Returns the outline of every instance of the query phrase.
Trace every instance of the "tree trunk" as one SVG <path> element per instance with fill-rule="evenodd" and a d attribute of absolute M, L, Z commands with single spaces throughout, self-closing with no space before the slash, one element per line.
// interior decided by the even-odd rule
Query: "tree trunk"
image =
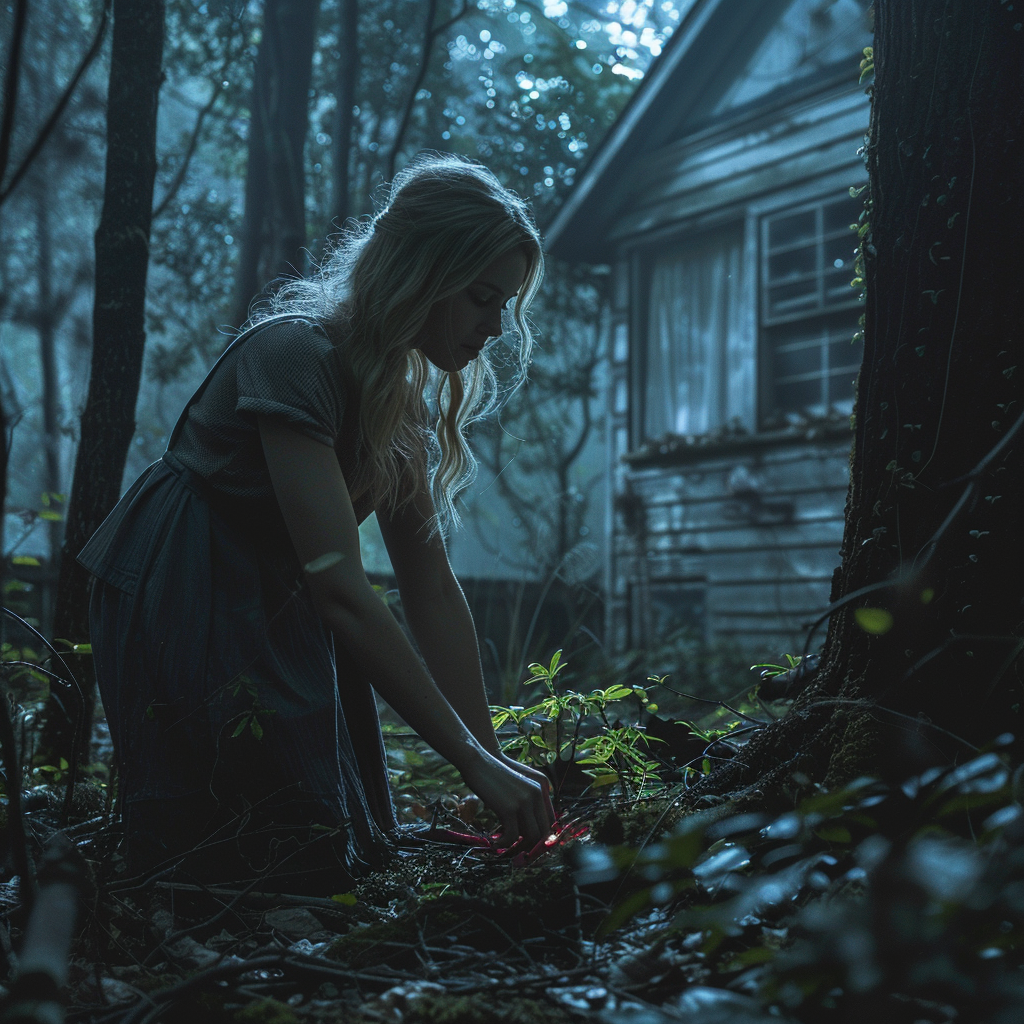
<path fill-rule="evenodd" d="M 129 444 L 135 430 L 134 415 L 141 374 L 145 336 L 144 314 L 156 159 L 156 123 L 164 34 L 164 0 L 114 0 L 114 22 L 107 113 L 107 148 L 103 208 L 95 239 L 95 290 L 91 371 L 68 509 L 55 613 L 55 636 L 81 642 L 88 634 L 88 574 L 77 564 L 76 555 L 119 498 Z M 62 756 L 71 761 L 76 725 L 52 700 L 47 705 L 41 752 L 52 758 Z M 83 735 L 79 736 L 82 755 L 87 752 L 94 684 L 89 659 L 74 657 L 72 666 L 84 691 Z M 71 719 L 79 712 L 72 701 L 68 706 Z"/>
<path fill-rule="evenodd" d="M 37 241 L 37 304 L 35 320 L 40 354 L 44 459 L 44 491 L 50 496 L 44 501 L 53 502 L 53 496 L 61 491 L 59 447 L 59 384 L 56 355 L 56 314 L 53 290 L 53 273 L 52 232 L 46 183 L 49 170 L 48 163 L 43 162 L 33 190 L 33 202 Z M 63 531 L 60 519 L 52 519 L 47 525 L 50 571 L 58 564 Z M 43 609 L 43 622 L 49 624 L 52 620 L 52 607 Z"/>
<path fill-rule="evenodd" d="M 309 94 L 318 0 L 265 0 L 263 33 L 255 64 L 248 144 L 248 157 L 240 256 L 236 279 L 234 321 L 237 326 L 246 321 L 250 304 L 261 288 L 277 276 L 301 274 L 305 268 L 305 178 L 303 154 L 308 127 Z"/>
<path fill-rule="evenodd" d="M 1024 40 L 1015 15 L 1000 4 L 966 5 L 944 0 L 877 0 L 876 9 L 875 82 L 868 154 L 870 231 L 865 240 L 867 299 L 864 361 L 858 384 L 854 453 L 841 565 L 833 580 L 833 602 L 879 582 L 891 585 L 847 604 L 831 618 L 823 677 L 834 691 L 864 694 L 897 713 L 928 718 L 940 729 L 908 730 L 905 721 L 888 714 L 929 758 L 928 748 L 953 755 L 943 728 L 979 745 L 1005 731 L 1021 733 L 1021 685 L 1014 666 L 1020 647 L 1024 583 L 1024 533 L 1018 524 L 1024 491 L 1024 432 L 1009 437 L 1024 410 L 1024 303 L 1018 253 L 1024 213 Z M 873 623 L 864 606 L 884 611 Z M 1000 441 L 1005 444 L 986 465 L 983 461 Z"/>
<path fill-rule="evenodd" d="M 359 69 L 358 24 L 359 5 L 357 0 L 341 0 L 341 14 L 339 28 L 339 58 L 336 91 L 336 111 L 333 144 L 332 223 L 341 229 L 349 215 L 351 186 L 350 175 L 350 163 L 354 116 L 354 108 Z"/>

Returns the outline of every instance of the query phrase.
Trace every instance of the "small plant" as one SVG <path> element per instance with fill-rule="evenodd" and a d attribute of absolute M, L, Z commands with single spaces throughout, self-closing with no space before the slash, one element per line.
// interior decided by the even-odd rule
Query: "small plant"
<path fill-rule="evenodd" d="M 571 689 L 558 692 L 555 681 L 568 664 L 561 661 L 563 651 L 557 650 L 547 666 L 536 662 L 529 666 L 530 678 L 523 684 L 528 687 L 541 682 L 548 693 L 530 706 L 491 706 L 492 724 L 497 732 L 510 721 L 516 726 L 517 734 L 501 743 L 505 753 L 543 768 L 559 760 L 576 762 L 597 786 L 619 782 L 624 794 L 641 794 L 648 785 L 661 786 L 661 762 L 648 757 L 647 749 L 652 741 L 639 723 L 629 725 L 613 724 L 608 715 L 609 707 L 631 699 L 638 701 L 642 709 L 652 712 L 657 710 L 643 687 L 617 684 L 585 694 Z"/>
<path fill-rule="evenodd" d="M 761 679 L 769 679 L 790 671 L 798 667 L 803 659 L 802 656 L 796 656 L 784 654 L 788 664 L 784 665 L 772 663 L 760 663 L 750 666 L 751 671 L 760 670 Z"/>

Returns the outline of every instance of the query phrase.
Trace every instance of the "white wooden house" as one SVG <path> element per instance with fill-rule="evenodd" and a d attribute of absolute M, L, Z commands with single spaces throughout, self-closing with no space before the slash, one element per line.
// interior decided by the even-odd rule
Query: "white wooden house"
<path fill-rule="evenodd" d="M 549 249 L 563 260 L 610 264 L 614 285 L 609 407 L 607 633 L 614 649 L 644 646 L 681 626 L 764 655 L 800 648 L 804 625 L 826 606 L 842 533 L 851 436 L 849 419 L 862 346 L 854 339 L 863 307 L 851 283 L 860 202 L 849 191 L 865 181 L 862 148 L 870 111 L 858 74 L 862 50 L 871 43 L 867 0 L 696 0 L 609 135 L 595 153 L 547 233 Z"/>

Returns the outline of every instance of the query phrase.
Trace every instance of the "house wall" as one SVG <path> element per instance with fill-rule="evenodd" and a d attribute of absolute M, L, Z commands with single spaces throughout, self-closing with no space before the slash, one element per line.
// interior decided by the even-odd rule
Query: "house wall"
<path fill-rule="evenodd" d="M 606 635 L 613 649 L 646 648 L 685 624 L 709 640 L 744 650 L 755 660 L 774 660 L 802 649 L 808 623 L 819 617 L 828 603 L 831 575 L 839 559 L 851 435 L 843 421 L 766 431 L 760 414 L 758 381 L 764 372 L 759 343 L 760 222 L 764 214 L 817 198 L 838 195 L 865 178 L 858 150 L 868 122 L 867 99 L 849 75 L 766 107 L 670 143 L 638 162 L 631 200 L 621 208 L 610 231 L 620 259 L 618 277 L 625 284 L 615 303 L 609 398 L 608 464 L 613 496 L 606 515 L 611 550 L 606 577 Z M 644 437 L 643 403 L 649 269 L 653 257 L 696 232 L 742 224 L 745 299 L 739 334 L 728 341 L 756 370 L 728 403 L 735 430 L 709 442 L 659 448 L 656 439 Z"/>
<path fill-rule="evenodd" d="M 674 630 L 686 626 L 710 641 L 724 642 L 747 652 L 753 660 L 771 660 L 802 649 L 806 629 L 825 609 L 843 530 L 843 505 L 848 484 L 849 441 L 842 436 L 808 441 L 783 438 L 749 449 L 724 447 L 714 454 L 678 465 L 635 467 L 625 473 L 623 482 L 636 507 L 631 521 L 619 511 L 614 548 L 616 604 L 611 633 L 622 648 L 647 648 Z"/>

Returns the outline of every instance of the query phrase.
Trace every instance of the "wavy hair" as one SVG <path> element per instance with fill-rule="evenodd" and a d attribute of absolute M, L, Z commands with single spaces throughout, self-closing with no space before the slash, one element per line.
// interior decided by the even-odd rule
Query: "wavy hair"
<path fill-rule="evenodd" d="M 431 534 L 458 526 L 456 497 L 474 478 L 478 467 L 464 435 L 468 425 L 490 412 L 525 380 L 533 340 L 526 312 L 540 285 L 544 269 L 542 243 L 529 206 L 482 165 L 450 154 L 424 153 L 396 175 L 385 204 L 372 219 L 348 222 L 311 278 L 288 280 L 250 322 L 277 314 L 303 315 L 320 324 L 345 355 L 361 391 L 360 430 L 364 450 L 356 480 L 351 482 L 353 498 L 370 491 L 376 506 L 393 511 L 410 501 L 418 489 L 429 488 L 436 511 Z M 441 372 L 413 345 L 432 307 L 469 286 L 489 263 L 516 248 L 525 252 L 528 266 L 525 282 L 503 322 L 503 338 L 509 342 L 513 372 L 508 388 L 501 390 L 489 355 L 493 342 L 461 372 Z M 431 386 L 436 416 L 431 430 L 426 394 Z"/>

